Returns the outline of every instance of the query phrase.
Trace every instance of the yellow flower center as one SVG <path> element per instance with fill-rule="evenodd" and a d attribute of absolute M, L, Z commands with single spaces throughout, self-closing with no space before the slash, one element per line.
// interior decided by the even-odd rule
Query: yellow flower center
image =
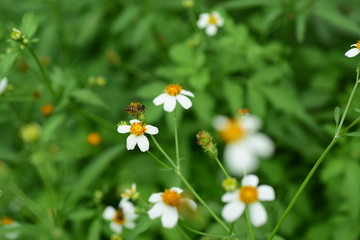
<path fill-rule="evenodd" d="M 54 106 L 51 104 L 46 104 L 42 106 L 40 110 L 41 110 L 41 112 L 44 116 L 48 116 L 52 114 L 54 110 Z"/>
<path fill-rule="evenodd" d="M 15 221 L 11 218 L 9 217 L 5 217 L 1 220 L 1 224 L 4 225 L 9 225 L 13 223 Z"/>
<path fill-rule="evenodd" d="M 240 126 L 239 122 L 235 119 L 231 119 L 225 128 L 219 131 L 220 135 L 224 142 L 229 143 L 229 142 L 233 142 L 240 139 L 244 137 L 246 133 L 245 129 Z"/>
<path fill-rule="evenodd" d="M 215 14 L 211 13 L 213 14 L 210 14 L 208 21 L 208 24 L 212 24 L 213 25 L 217 24 L 217 17 L 216 19 Z"/>
<path fill-rule="evenodd" d="M 87 137 L 87 140 L 90 145 L 96 146 L 100 144 L 102 139 L 101 138 L 100 134 L 95 132 L 92 132 L 94 133 L 90 133 Z"/>
<path fill-rule="evenodd" d="M 360 39 L 358 42 L 357 40 L 356 46 L 360 51 Z"/>
<path fill-rule="evenodd" d="M 122 208 L 119 208 L 115 215 L 113 219 L 114 222 L 121 225 L 125 223 L 125 216 L 123 211 Z"/>
<path fill-rule="evenodd" d="M 258 201 L 258 192 L 256 188 L 252 186 L 244 186 L 240 188 L 239 195 L 239 199 L 246 204 L 250 204 L 255 202 Z"/>
<path fill-rule="evenodd" d="M 179 200 L 181 199 L 181 195 L 175 191 L 173 190 L 168 190 L 170 189 L 166 190 L 165 191 L 162 196 L 162 200 L 166 205 L 176 207 L 179 205 Z"/>
<path fill-rule="evenodd" d="M 182 88 L 179 84 L 171 84 L 167 86 L 165 90 L 165 92 L 172 96 L 176 96 L 177 95 L 181 92 Z"/>
<path fill-rule="evenodd" d="M 131 124 L 130 133 L 137 136 L 141 135 L 145 135 L 144 134 L 146 130 L 146 124 L 144 124 L 141 122 L 135 122 Z"/>

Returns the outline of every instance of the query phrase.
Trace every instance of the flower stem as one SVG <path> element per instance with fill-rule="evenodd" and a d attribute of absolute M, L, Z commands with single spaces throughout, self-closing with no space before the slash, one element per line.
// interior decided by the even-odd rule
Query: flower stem
<path fill-rule="evenodd" d="M 150 135 L 156 146 L 165 157 L 171 164 L 176 170 L 177 168 L 177 167 L 175 163 L 173 161 L 160 145 L 157 141 L 153 135 Z"/>
<path fill-rule="evenodd" d="M 337 141 L 337 138 L 334 137 L 333 139 L 319 158 L 308 174 L 298 190 L 289 204 L 275 227 L 272 232 L 268 239 L 269 240 L 273 239 L 280 227 L 283 222 L 297 200 L 302 193 L 305 188 L 317 169 L 324 159 L 333 146 Z"/>
<path fill-rule="evenodd" d="M 246 218 L 248 227 L 249 235 L 251 240 L 255 240 L 255 238 L 252 226 L 250 220 L 248 210 L 248 208 L 246 208 L 245 211 Z"/>
<path fill-rule="evenodd" d="M 210 238 L 224 239 L 225 236 L 221 235 L 217 235 L 203 232 L 196 230 L 188 226 L 183 223 L 181 225 L 185 228 L 191 232 L 195 233 L 196 234 L 203 236 L 212 237 Z"/>
<path fill-rule="evenodd" d="M 161 165 L 164 167 L 169 169 L 170 168 L 171 168 L 158 158 L 152 153 L 148 150 L 147 153 L 153 158 Z"/>
<path fill-rule="evenodd" d="M 173 116 L 174 126 L 175 142 L 176 158 L 176 164 L 178 169 L 180 169 L 180 161 L 179 152 L 178 135 L 177 126 L 176 119 L 176 115 L 174 111 L 174 118 Z"/>
<path fill-rule="evenodd" d="M 225 169 L 220 161 L 218 157 L 215 157 L 215 159 L 221 169 L 226 177 L 229 178 L 230 176 Z"/>

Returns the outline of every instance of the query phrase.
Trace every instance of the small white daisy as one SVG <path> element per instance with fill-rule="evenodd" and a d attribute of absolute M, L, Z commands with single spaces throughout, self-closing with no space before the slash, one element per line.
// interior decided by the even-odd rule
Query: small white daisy
<path fill-rule="evenodd" d="M 4 78 L 0 81 L 0 95 L 5 91 L 8 84 L 8 80 L 6 77 Z"/>
<path fill-rule="evenodd" d="M 222 211 L 222 215 L 224 219 L 228 222 L 233 222 L 239 218 L 242 214 L 247 206 L 249 210 L 249 215 L 250 221 L 253 226 L 257 227 L 261 226 L 265 224 L 267 220 L 267 214 L 265 209 L 259 201 L 273 201 L 275 198 L 275 194 L 274 190 L 271 186 L 267 185 L 262 185 L 258 186 L 259 178 L 255 175 L 246 175 L 242 180 L 242 186 L 238 189 L 234 191 L 225 193 L 222 197 L 221 200 L 226 203 Z"/>
<path fill-rule="evenodd" d="M 130 125 L 119 125 L 117 131 L 120 133 L 126 133 L 130 132 L 131 134 L 128 136 L 127 141 L 127 150 L 132 150 L 134 149 L 137 144 L 142 152 L 148 151 L 149 147 L 149 142 L 147 138 L 144 134 L 147 133 L 153 135 L 157 134 L 159 131 L 157 127 L 151 125 L 147 125 L 140 121 L 136 119 L 134 119 L 130 121 Z"/>
<path fill-rule="evenodd" d="M 215 12 L 209 13 L 202 13 L 199 17 L 199 21 L 198 19 L 197 24 L 200 29 L 204 29 L 205 27 L 205 31 L 208 36 L 214 36 L 217 32 L 217 28 L 222 26 L 224 25 L 224 21 L 220 15 L 218 14 L 220 13 L 213 11 Z"/>
<path fill-rule="evenodd" d="M 248 173 L 252 173 L 257 169 L 259 164 L 258 157 L 268 158 L 274 153 L 274 144 L 270 138 L 264 134 L 257 132 L 257 131 L 261 126 L 261 122 L 259 118 L 249 114 L 245 114 L 236 118 L 228 118 L 224 116 L 217 116 L 214 118 L 213 125 L 215 129 L 219 132 L 220 136 L 226 144 L 224 151 L 224 160 L 226 165 L 231 173 L 236 176 L 242 176 Z"/>
<path fill-rule="evenodd" d="M 162 226 L 165 228 L 173 228 L 177 224 L 179 216 L 178 210 L 184 207 L 188 207 L 194 211 L 197 207 L 195 202 L 192 200 L 187 198 L 183 198 L 181 194 L 183 191 L 182 189 L 175 187 L 171 187 L 173 188 L 165 190 L 165 192 L 155 193 L 152 194 L 149 199 L 149 202 L 154 203 L 154 206 L 148 211 L 149 219 L 153 219 L 161 217 Z"/>
<path fill-rule="evenodd" d="M 15 229 L 12 231 L 8 231 L 3 235 L 7 238 L 5 239 L 17 239 L 19 235 L 19 233 L 17 229 L 18 228 L 20 227 L 20 224 L 11 218 L 9 217 L 5 217 L 1 219 L 0 223 L 0 227 L 3 226 L 4 228 Z"/>
<path fill-rule="evenodd" d="M 137 188 L 135 183 L 133 183 L 129 189 L 125 189 L 124 193 L 121 194 L 121 196 L 122 198 L 136 200 L 139 196 L 139 194 L 136 189 Z"/>
<path fill-rule="evenodd" d="M 163 93 L 156 97 L 153 101 L 153 103 L 157 106 L 163 104 L 165 105 L 163 106 L 165 111 L 170 112 L 174 111 L 174 110 L 176 106 L 176 101 L 178 101 L 183 108 L 188 109 L 192 106 L 192 102 L 191 101 L 187 96 L 194 97 L 194 95 L 192 92 L 182 89 L 182 87 L 178 84 L 170 84 L 164 89 L 165 93 Z"/>
<path fill-rule="evenodd" d="M 351 47 L 356 47 L 349 50 L 345 53 L 345 56 L 350 58 L 354 57 L 360 53 L 360 39 L 356 44 L 352 44 Z"/>
<path fill-rule="evenodd" d="M 110 226 L 111 230 L 117 233 L 121 233 L 123 227 L 130 229 L 132 229 L 136 226 L 134 220 L 139 216 L 135 213 L 135 209 L 133 204 L 125 199 L 122 199 L 119 204 L 117 211 L 114 207 L 110 206 L 106 207 L 103 212 L 103 218 L 106 220 L 111 221 Z"/>

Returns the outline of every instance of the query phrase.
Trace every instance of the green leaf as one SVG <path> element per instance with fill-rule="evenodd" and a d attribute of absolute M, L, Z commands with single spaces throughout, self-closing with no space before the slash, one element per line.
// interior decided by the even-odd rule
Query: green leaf
<path fill-rule="evenodd" d="M 143 98 L 152 99 L 159 95 L 163 92 L 166 87 L 166 83 L 158 82 L 154 82 L 146 84 L 145 84 L 137 90 L 136 94 L 142 97 Z"/>
<path fill-rule="evenodd" d="M 340 118 L 341 110 L 340 112 L 340 107 L 336 106 L 334 110 L 334 119 L 336 124 L 336 128 L 335 129 L 337 130 Z"/>
<path fill-rule="evenodd" d="M 306 25 L 308 17 L 308 15 L 306 12 L 301 14 L 296 18 L 296 38 L 299 43 L 302 43 L 304 41 L 306 29 Z"/>
<path fill-rule="evenodd" d="M 229 107 L 230 112 L 233 113 L 237 110 L 235 109 L 243 108 L 244 107 L 243 94 L 244 96 L 242 87 L 238 84 L 225 80 L 223 84 L 224 88 L 223 87 L 224 92 L 223 94 L 226 100 Z"/>
<path fill-rule="evenodd" d="M 260 117 L 264 117 L 266 113 L 266 102 L 264 97 L 262 93 L 258 91 L 258 89 L 252 85 L 250 83 L 247 90 L 247 103 L 251 113 L 253 113 L 258 116 Z"/>
<path fill-rule="evenodd" d="M 188 65 L 192 63 L 193 61 L 193 54 L 192 49 L 188 47 L 184 44 L 177 44 L 173 46 L 172 46 L 169 51 L 170 58 L 174 61 L 180 64 Z"/>
<path fill-rule="evenodd" d="M 261 6 L 272 5 L 274 4 L 273 1 L 263 0 L 240 0 L 242 1 L 237 0 L 233 0 L 231 1 L 227 1 L 223 3 L 218 5 L 219 8 L 238 9 L 254 7 Z"/>
<path fill-rule="evenodd" d="M 84 103 L 89 104 L 100 106 L 106 108 L 107 106 L 99 96 L 89 89 L 77 89 L 73 91 L 72 90 L 71 96 L 77 100 Z"/>
<path fill-rule="evenodd" d="M 114 33 L 119 33 L 119 32 L 124 30 L 130 26 L 136 19 L 139 14 L 139 8 L 135 6 L 128 6 L 128 7 L 124 9 L 114 21 L 112 26 L 111 27 L 111 31 Z"/>
<path fill-rule="evenodd" d="M 354 137 L 360 137 L 360 132 L 352 132 L 344 134 L 345 136 Z"/>
<path fill-rule="evenodd" d="M 3 56 L 0 67 L 0 80 L 5 77 L 7 76 L 9 71 L 16 59 L 20 52 L 18 51 L 14 51 L 8 54 L 3 55 Z"/>
<path fill-rule="evenodd" d="M 152 220 L 148 218 L 144 218 L 139 222 L 137 223 L 136 228 L 129 232 L 126 239 L 129 240 L 137 239 L 138 236 L 142 233 L 148 230 L 152 224 L 153 220 Z"/>
<path fill-rule="evenodd" d="M 100 239 L 101 227 L 101 221 L 99 219 L 95 219 L 91 224 L 88 229 L 88 231 L 87 240 L 96 240 Z"/>
<path fill-rule="evenodd" d="M 201 71 L 194 74 L 196 75 L 191 76 L 189 79 L 189 84 L 194 88 L 197 90 L 203 90 L 207 85 L 210 81 L 210 77 L 208 72 L 207 70 L 203 70 Z"/>
<path fill-rule="evenodd" d="M 41 141 L 42 143 L 46 143 L 55 138 L 58 137 L 58 133 L 60 132 L 60 127 L 62 127 L 67 117 L 66 118 L 65 114 L 61 114 L 57 115 L 54 115 L 49 118 L 45 123 L 42 129 L 42 134 Z"/>
<path fill-rule="evenodd" d="M 20 30 L 25 36 L 26 38 L 30 39 L 35 33 L 38 27 L 39 23 L 38 19 L 34 13 L 32 12 L 28 12 L 23 15 Z"/>
<path fill-rule="evenodd" d="M 214 108 L 215 104 L 214 99 L 204 91 L 197 91 L 199 92 L 195 92 L 195 98 L 190 100 L 192 100 L 193 101 L 193 105 L 194 111 L 198 118 L 203 122 L 207 124 L 211 121 Z"/>

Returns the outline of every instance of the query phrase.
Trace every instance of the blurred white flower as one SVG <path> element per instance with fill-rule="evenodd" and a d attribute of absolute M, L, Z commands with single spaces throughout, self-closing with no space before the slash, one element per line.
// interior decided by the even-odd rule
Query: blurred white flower
<path fill-rule="evenodd" d="M 2 226 L 6 228 L 11 228 L 15 230 L 11 231 L 7 231 L 4 235 L 6 239 L 17 239 L 19 235 L 19 232 L 15 229 L 21 226 L 20 225 L 20 224 L 12 219 L 13 218 L 7 217 L 3 217 L 0 222 L 0 226 Z"/>
<path fill-rule="evenodd" d="M 110 226 L 111 230 L 117 233 L 121 233 L 123 227 L 130 229 L 132 229 L 136 226 L 134 220 L 139 216 L 135 213 L 135 209 L 133 204 L 126 199 L 122 199 L 119 204 L 117 211 L 114 207 L 110 206 L 106 207 L 104 211 L 103 212 L 103 218 L 106 220 L 111 221 Z"/>
<path fill-rule="evenodd" d="M 173 187 L 170 189 L 165 190 L 165 192 L 155 193 L 152 194 L 149 199 L 149 202 L 154 203 L 154 206 L 148 211 L 149 219 L 153 219 L 161 217 L 162 226 L 165 228 L 173 228 L 177 224 L 178 220 L 179 214 L 178 210 L 184 207 L 188 207 L 194 211 L 197 207 L 195 202 L 192 200 L 187 198 L 183 198 L 181 194 L 183 190 L 177 187 Z"/>
<path fill-rule="evenodd" d="M 345 56 L 350 58 L 354 57 L 360 53 L 360 39 L 356 44 L 352 44 L 351 47 L 355 47 L 349 50 L 345 53 Z"/>
<path fill-rule="evenodd" d="M 224 161 L 230 173 L 236 176 L 242 176 L 248 173 L 251 173 L 258 169 L 259 162 L 258 157 L 266 158 L 271 156 L 274 151 L 274 144 L 270 138 L 264 134 L 257 132 L 261 126 L 261 120 L 253 115 L 247 114 L 234 118 L 229 118 L 219 115 L 214 118 L 213 123 L 214 128 L 219 132 L 220 136 L 226 144 L 224 151 Z"/>
<path fill-rule="evenodd" d="M 5 78 L 1 79 L 0 84 L 0 95 L 5 91 L 8 84 L 8 80 L 5 76 Z"/>
<path fill-rule="evenodd" d="M 137 188 L 135 183 L 133 183 L 131 187 L 129 189 L 125 189 L 124 193 L 121 194 L 121 197 L 127 199 L 131 199 L 136 200 L 139 196 L 139 194 L 136 189 Z"/>
<path fill-rule="evenodd" d="M 147 138 L 144 134 L 147 133 L 153 135 L 158 133 L 159 131 L 157 127 L 151 125 L 147 125 L 140 121 L 136 119 L 134 119 L 130 121 L 131 125 L 127 125 L 123 124 L 119 125 L 117 131 L 120 133 L 126 133 L 130 132 L 131 134 L 128 136 L 127 141 L 127 150 L 132 150 L 134 149 L 137 144 L 142 152 L 148 151 L 149 147 L 149 142 Z"/>
<path fill-rule="evenodd" d="M 165 105 L 163 106 L 165 111 L 170 112 L 174 111 L 174 110 L 176 106 L 176 101 L 178 101 L 183 108 L 188 109 L 192 106 L 192 102 L 191 101 L 187 96 L 194 97 L 194 95 L 191 91 L 183 90 L 182 87 L 178 84 L 170 84 L 164 89 L 165 93 L 163 93 L 156 97 L 153 101 L 153 103 L 157 106 L 163 104 Z"/>
<path fill-rule="evenodd" d="M 242 186 L 238 189 L 234 191 L 225 193 L 222 197 L 222 201 L 226 203 L 222 211 L 222 215 L 224 219 L 228 222 L 233 222 L 239 218 L 242 214 L 247 206 L 249 211 L 249 215 L 250 221 L 253 226 L 258 227 L 265 224 L 267 220 L 267 214 L 265 209 L 259 201 L 273 201 L 275 198 L 275 194 L 274 190 L 271 186 L 267 185 L 262 185 L 258 186 L 259 178 L 255 175 L 246 175 L 242 180 Z"/>
<path fill-rule="evenodd" d="M 217 28 L 222 26 L 224 25 L 224 21 L 220 15 L 218 14 L 220 13 L 213 11 L 215 12 L 209 13 L 204 13 L 200 14 L 199 19 L 197 22 L 197 25 L 200 29 L 204 29 L 205 27 L 205 31 L 208 36 L 214 36 L 217 32 Z"/>

